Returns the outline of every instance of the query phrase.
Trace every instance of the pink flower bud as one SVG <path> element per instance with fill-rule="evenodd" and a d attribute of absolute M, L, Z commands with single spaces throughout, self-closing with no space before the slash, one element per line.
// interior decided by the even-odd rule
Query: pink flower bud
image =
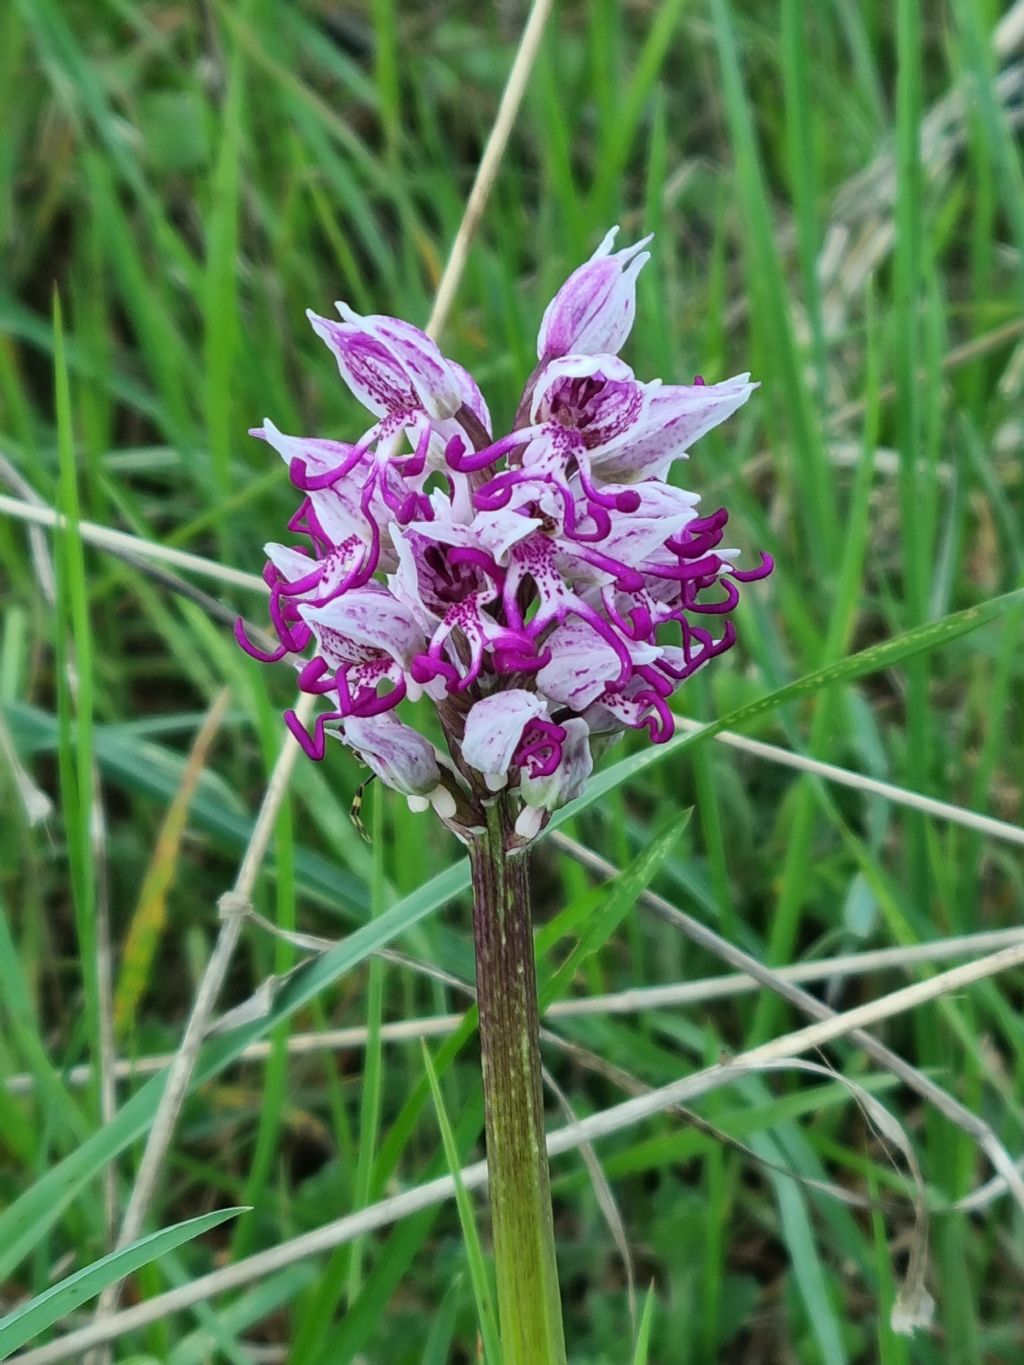
<path fill-rule="evenodd" d="M 569 354 L 617 354 L 629 335 L 635 314 L 636 278 L 651 254 L 644 249 L 652 235 L 613 254 L 611 250 L 618 228 L 612 228 L 591 258 L 571 275 L 549 304 L 544 314 L 538 337 L 537 349 L 540 359 L 550 359 Z"/>

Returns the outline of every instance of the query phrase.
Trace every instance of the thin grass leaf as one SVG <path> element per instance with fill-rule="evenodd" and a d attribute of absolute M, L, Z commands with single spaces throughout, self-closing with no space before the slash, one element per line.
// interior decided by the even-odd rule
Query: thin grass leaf
<path fill-rule="evenodd" d="M 499 1365 L 502 1360 L 490 1264 L 483 1254 L 472 1204 L 460 1176 L 461 1166 L 460 1157 L 436 1073 L 425 1042 L 422 1046 L 423 1062 L 430 1086 L 447 1162 L 455 1184 L 455 1197 L 465 1244 L 469 1272 L 475 1299 L 485 1358 L 489 1365 Z"/>
<path fill-rule="evenodd" d="M 266 1016 L 204 1047 L 192 1080 L 194 1089 L 233 1061 L 248 1043 L 260 1037 L 317 996 L 327 986 L 468 887 L 468 866 L 463 862 L 435 878 L 314 961 L 303 965 L 291 976 Z M 164 1086 L 166 1072 L 153 1078 L 124 1104 L 113 1121 L 97 1131 L 47 1171 L 0 1215 L 0 1278 L 6 1277 L 44 1236 L 78 1192 L 118 1154 L 148 1131 Z"/>
<path fill-rule="evenodd" d="M 693 744 L 767 714 L 792 701 L 893 666 L 919 653 L 940 647 L 999 618 L 1024 602 L 1024 588 L 1019 588 L 972 607 L 914 628 L 880 644 L 870 646 L 844 659 L 815 670 L 800 679 L 719 717 L 699 731 L 678 736 L 662 745 L 651 746 L 639 753 L 621 761 L 592 778 L 585 793 L 553 818 L 551 827 L 558 827 L 633 777 Z"/>
<path fill-rule="evenodd" d="M 647 1365 L 656 1301 L 655 1291 L 653 1283 L 648 1290 L 645 1300 L 632 1357 L 632 1365 Z"/>
<path fill-rule="evenodd" d="M 647 848 L 616 878 L 613 888 L 596 910 L 587 916 L 579 936 L 563 960 L 541 985 L 539 993 L 542 1012 L 554 1001 L 561 997 L 582 965 L 608 941 L 634 906 L 641 893 L 646 889 L 678 842 L 689 821 L 691 812 L 687 811 L 671 820 L 666 828 L 653 838 Z"/>
<path fill-rule="evenodd" d="M 240 1207 L 221 1210 L 185 1221 L 147 1236 L 75 1273 L 0 1319 L 0 1353 L 8 1354 L 29 1342 L 84 1303 L 100 1294 L 102 1290 L 177 1247 L 200 1236 L 248 1209 Z"/>

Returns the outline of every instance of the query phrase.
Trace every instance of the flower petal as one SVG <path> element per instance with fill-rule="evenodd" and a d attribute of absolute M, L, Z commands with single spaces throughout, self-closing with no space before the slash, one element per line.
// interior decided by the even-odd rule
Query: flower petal
<path fill-rule="evenodd" d="M 601 694 L 620 672 L 620 660 L 614 649 L 591 627 L 577 617 L 570 617 L 549 636 L 545 643 L 552 657 L 537 674 L 537 685 L 546 696 L 577 711 L 581 711 Z"/>
<path fill-rule="evenodd" d="M 560 356 L 572 351 L 583 353 L 617 353 L 629 335 L 635 312 L 636 278 L 651 254 L 644 249 L 652 236 L 613 254 L 611 248 L 619 228 L 613 228 L 605 237 L 593 256 L 570 276 L 548 305 L 543 317 L 538 337 L 537 349 L 539 358 Z"/>
<path fill-rule="evenodd" d="M 433 746 L 421 735 L 389 712 L 369 717 L 347 717 L 342 727 L 343 738 L 387 786 L 406 795 L 421 796 L 431 794 L 439 784 L 441 776 Z"/>
<path fill-rule="evenodd" d="M 413 413 L 419 406 L 416 393 L 408 375 L 390 349 L 364 330 L 350 324 L 338 323 L 307 310 L 307 315 L 314 330 L 334 354 L 342 378 L 357 400 L 372 413 L 381 418 L 394 413 Z"/>
<path fill-rule="evenodd" d="M 264 440 L 280 454 L 289 468 L 296 460 L 304 466 L 311 475 L 324 475 L 344 464 L 354 449 L 353 445 L 321 438 L 307 438 L 288 435 L 280 430 L 269 418 L 265 418 L 262 427 L 252 429 L 251 433 Z"/>
<path fill-rule="evenodd" d="M 542 525 L 541 521 L 509 508 L 492 511 L 478 513 L 473 522 L 473 527 L 480 544 L 494 559 L 498 564 L 507 564 L 509 550 Z"/>
<path fill-rule="evenodd" d="M 691 445 L 710 430 L 724 421 L 743 405 L 757 386 L 749 382 L 749 374 L 741 374 L 716 385 L 663 386 L 652 394 L 642 419 L 634 428 L 627 443 L 619 443 L 610 451 L 592 450 L 591 464 L 594 475 L 606 480 L 629 482 L 663 476 L 673 461 L 684 456 Z"/>
<path fill-rule="evenodd" d="M 526 726 L 530 720 L 546 714 L 546 705 L 540 696 L 522 689 L 509 689 L 491 695 L 475 703 L 467 715 L 462 750 L 463 758 L 484 776 L 493 791 L 505 784 L 510 763 Z"/>
<path fill-rule="evenodd" d="M 267 557 L 278 570 L 286 582 L 299 579 L 317 569 L 320 562 L 294 547 L 275 543 L 266 543 L 263 548 Z"/>
<path fill-rule="evenodd" d="M 620 383 L 635 382 L 634 372 L 629 366 L 614 355 L 601 353 L 592 355 L 574 353 L 560 357 L 546 365 L 533 392 L 531 403 L 531 421 L 536 422 L 547 420 L 552 416 L 553 406 L 568 393 L 574 380 L 591 379 L 597 382 Z"/>
<path fill-rule="evenodd" d="M 455 361 L 448 360 L 448 365 L 454 376 L 464 403 L 474 414 L 488 433 L 492 431 L 491 415 L 483 395 L 473 376 L 463 367 Z"/>
<path fill-rule="evenodd" d="M 649 481 L 634 487 L 641 500 L 635 512 L 614 517 L 608 535 L 599 543 L 602 553 L 635 567 L 646 559 L 670 537 L 676 534 L 696 516 L 697 495 L 657 482 Z M 602 485 L 601 492 L 605 494 L 633 491 L 633 487 L 621 485 Z"/>
<path fill-rule="evenodd" d="M 343 649 L 345 644 L 355 644 L 361 654 L 366 648 L 388 655 L 403 666 L 407 666 L 413 655 L 423 648 L 426 637 L 407 608 L 384 590 L 354 589 L 321 606 L 301 605 L 299 609 L 301 617 L 312 629 L 326 657 Z"/>
<path fill-rule="evenodd" d="M 336 306 L 345 323 L 349 325 L 355 335 L 371 339 L 382 347 L 391 361 L 405 376 L 416 394 L 417 402 L 430 416 L 438 419 L 452 417 L 464 401 L 463 382 L 432 339 L 413 325 L 400 319 L 382 315 L 361 316 L 339 301 Z"/>

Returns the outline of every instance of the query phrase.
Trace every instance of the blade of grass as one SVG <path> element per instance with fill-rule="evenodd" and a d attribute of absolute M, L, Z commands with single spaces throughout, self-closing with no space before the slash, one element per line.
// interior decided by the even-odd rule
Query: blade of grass
<path fill-rule="evenodd" d="M 542 1012 L 554 1001 L 562 996 L 582 965 L 609 940 L 658 871 L 677 843 L 689 821 L 691 811 L 671 820 L 664 830 L 655 836 L 631 866 L 617 878 L 612 890 L 595 912 L 587 915 L 581 932 L 564 958 L 542 983 L 540 989 L 540 1005 Z M 540 947 L 553 937 L 552 930 L 559 928 L 556 922 L 540 934 Z"/>
<path fill-rule="evenodd" d="M 722 79 L 722 91 L 736 163 L 736 186 L 740 198 L 748 258 L 748 277 L 768 333 L 766 354 L 776 372 L 764 377 L 783 396 L 794 433 L 791 475 L 804 534 L 819 575 L 826 575 L 834 562 L 835 542 L 824 534 L 835 516 L 835 485 L 814 414 L 793 329 L 788 291 L 779 259 L 764 172 L 736 44 L 735 25 L 729 0 L 710 0 Z"/>
<path fill-rule="evenodd" d="M 54 295 L 55 398 L 60 466 L 59 507 L 64 519 L 56 556 L 56 632 L 60 780 L 74 905 L 75 923 L 91 1055 L 102 1060 L 107 1054 L 101 997 L 94 841 L 93 649 L 84 550 L 78 529 L 79 507 L 69 375 L 64 354 L 60 296 Z M 70 621 L 70 640 L 65 630 Z M 97 1076 L 102 1091 L 103 1076 Z"/>
<path fill-rule="evenodd" d="M 573 803 L 555 814 L 551 827 L 557 827 L 601 799 L 606 793 L 699 740 L 709 738 L 727 729 L 735 729 L 794 700 L 813 695 L 825 688 L 852 681 L 902 662 L 918 653 L 937 648 L 997 619 L 1024 602 L 1024 588 L 1019 588 L 974 606 L 922 625 L 815 670 L 798 680 L 723 715 L 691 734 L 679 735 L 664 744 L 652 746 L 607 768 L 592 778 L 585 793 Z"/>
<path fill-rule="evenodd" d="M 429 1082 L 446 1157 L 454 1184 L 454 1192 L 464 1239 L 469 1272 L 474 1294 L 485 1359 L 489 1365 L 501 1365 L 501 1352 L 490 1264 L 483 1254 L 473 1208 L 460 1174 L 461 1161 L 437 1076 L 427 1046 L 422 1044 L 422 1054 L 424 1066 Z"/>
<path fill-rule="evenodd" d="M 656 1301 L 653 1283 L 649 1288 L 645 1300 L 632 1357 L 632 1365 L 647 1365 Z"/>
<path fill-rule="evenodd" d="M 53 1286 L 27 1303 L 15 1309 L 0 1321 L 0 1352 L 7 1354 L 26 1344 L 90 1299 L 96 1297 L 106 1286 L 123 1279 L 144 1265 L 247 1210 L 240 1207 L 220 1210 L 188 1220 L 152 1234 L 106 1256 Z"/>
<path fill-rule="evenodd" d="M 242 422 L 236 422 L 231 399 L 236 389 L 232 382 L 239 340 L 237 283 L 238 269 L 238 223 L 244 120 L 246 69 L 244 49 L 233 33 L 229 37 L 231 48 L 226 71 L 226 89 L 217 139 L 219 149 L 210 189 L 210 208 L 206 234 L 207 248 L 203 298 L 204 312 L 204 387 L 206 426 L 213 483 L 210 492 L 221 502 L 233 493 L 232 454 Z M 230 563 L 235 536 L 228 534 L 234 523 L 229 519 L 220 521 L 221 556 Z M 249 5 L 241 4 L 239 18 L 242 25 L 249 21 Z"/>

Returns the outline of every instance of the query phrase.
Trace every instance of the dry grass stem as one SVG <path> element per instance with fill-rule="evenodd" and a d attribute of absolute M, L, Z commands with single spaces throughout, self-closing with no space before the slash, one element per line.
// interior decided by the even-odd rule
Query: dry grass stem
<path fill-rule="evenodd" d="M 100 548 L 144 556 L 229 585 L 266 591 L 264 581 L 257 576 L 180 549 L 144 540 L 129 533 L 105 527 L 89 521 L 80 521 L 79 532 L 84 542 Z M 0 512 L 40 527 L 55 528 L 63 526 L 64 518 L 51 507 L 0 494 Z"/>
<path fill-rule="evenodd" d="M 121 1224 L 116 1245 L 121 1248 L 136 1239 L 142 1232 L 145 1217 L 157 1185 L 161 1168 L 189 1088 L 202 1041 L 206 1035 L 250 905 L 252 893 L 267 850 L 292 770 L 301 751 L 290 735 L 285 737 L 273 770 L 232 890 L 221 897 L 219 930 L 215 946 L 206 967 L 179 1046 L 170 1065 L 166 1081 Z M 101 1296 L 97 1309 L 97 1321 L 112 1310 L 118 1302 L 123 1282 L 116 1283 Z M 312 714 L 315 698 L 303 694 L 295 709 L 304 723 Z"/>
<path fill-rule="evenodd" d="M 938 819 L 945 820 L 994 838 L 1024 846 L 1024 828 L 950 803 L 886 783 L 832 764 L 724 730 L 715 736 L 718 742 L 751 755 L 810 774 L 869 795 L 879 796 Z M 687 733 L 697 733 L 705 727 L 701 723 L 682 717 L 676 717 L 676 726 Z"/>
<path fill-rule="evenodd" d="M 443 329 L 466 264 L 470 244 L 480 221 L 499 169 L 537 54 L 553 0 L 534 0 L 479 165 L 463 216 L 437 289 L 426 332 L 435 339 Z"/>
<path fill-rule="evenodd" d="M 792 983 L 838 980 L 881 970 L 892 970 L 985 953 L 1024 942 L 1024 927 L 960 936 L 907 947 L 896 947 L 831 957 L 772 969 L 778 979 Z M 546 1021 L 585 1016 L 621 1015 L 706 1003 L 760 990 L 763 983 L 743 972 L 554 1002 L 544 1014 Z M 300 1057 L 364 1047 L 369 1033 L 364 1025 L 290 1035 L 285 1044 L 289 1055 Z M 450 1035 L 462 1022 L 463 1015 L 455 1013 L 385 1022 L 380 1029 L 381 1041 L 389 1043 L 413 1042 Z M 116 1061 L 117 1079 L 141 1078 L 165 1069 L 173 1059 L 173 1052 Z M 274 1044 L 258 1040 L 244 1049 L 238 1061 L 253 1063 L 265 1061 L 273 1054 Z M 3 1085 L 10 1094 L 29 1094 L 36 1086 L 31 1074 L 7 1076 Z M 69 1087 L 88 1084 L 93 1069 L 85 1063 L 67 1069 L 61 1077 Z M 463 991 L 467 987 L 446 973 L 439 974 L 445 983 Z M 405 954 L 388 955 L 398 965 L 411 965 Z"/>
<path fill-rule="evenodd" d="M 856 1023 L 847 1039 L 897 1077 L 941 1112 L 948 1120 L 971 1136 L 985 1152 L 998 1173 L 1005 1176 L 1009 1187 L 1024 1205 L 1024 1185 L 1010 1157 L 990 1126 L 923 1073 L 878 1040 Z M 658 894 L 648 890 L 642 893 L 640 901 L 700 946 L 731 966 L 751 977 L 804 1013 L 826 1024 L 839 1019 L 838 1013 L 774 969 L 767 967 Z M 606 876 L 617 876 L 617 869 L 607 860 L 560 832 L 552 834 L 554 842 L 585 866 Z M 1024 945 L 1017 944 L 994 954 L 1024 954 Z M 948 977 L 948 973 L 920 985 L 927 988 Z M 993 958 L 987 957 L 979 960 L 989 963 Z"/>

